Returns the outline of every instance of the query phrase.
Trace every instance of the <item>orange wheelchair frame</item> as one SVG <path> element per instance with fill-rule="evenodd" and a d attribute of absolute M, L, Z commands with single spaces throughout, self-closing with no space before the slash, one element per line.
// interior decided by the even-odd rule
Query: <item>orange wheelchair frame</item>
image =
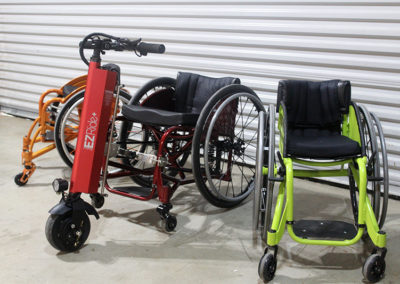
<path fill-rule="evenodd" d="M 39 157 L 56 148 L 54 137 L 54 127 L 56 118 L 56 114 L 52 113 L 59 108 L 58 105 L 63 104 L 76 94 L 85 88 L 86 84 L 87 74 L 73 79 L 58 89 L 50 89 L 41 94 L 39 101 L 39 113 L 37 118 L 33 122 L 29 129 L 27 135 L 23 137 L 22 155 L 21 155 L 24 168 L 22 173 L 17 174 L 14 179 L 15 183 L 20 186 L 25 185 L 36 169 L 36 165 L 33 163 L 33 159 Z M 34 152 L 34 145 L 40 142 L 47 143 L 52 143 Z M 50 95 L 54 95 L 55 93 L 56 97 L 45 100 Z M 75 137 L 69 137 L 66 139 L 72 139 Z"/>

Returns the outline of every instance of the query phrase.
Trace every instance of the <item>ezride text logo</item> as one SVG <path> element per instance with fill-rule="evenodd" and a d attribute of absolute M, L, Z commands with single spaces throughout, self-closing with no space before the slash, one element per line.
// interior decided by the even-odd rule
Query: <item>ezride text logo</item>
<path fill-rule="evenodd" d="M 98 124 L 98 119 L 96 115 L 96 113 L 92 113 L 92 115 L 89 120 L 88 123 L 88 125 L 86 129 L 84 143 L 84 148 L 86 149 L 93 150 L 95 138 L 95 135 Z"/>

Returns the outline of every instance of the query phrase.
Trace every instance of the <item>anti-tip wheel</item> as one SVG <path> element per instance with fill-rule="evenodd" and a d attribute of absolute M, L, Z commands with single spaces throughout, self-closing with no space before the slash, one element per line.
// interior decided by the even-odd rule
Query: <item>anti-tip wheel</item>
<path fill-rule="evenodd" d="M 268 282 L 272 280 L 274 277 L 276 269 L 277 263 L 276 259 L 273 254 L 267 252 L 260 260 L 258 270 L 259 276 L 264 282 Z"/>
<path fill-rule="evenodd" d="M 385 261 L 383 257 L 377 254 L 371 254 L 366 260 L 363 267 L 362 272 L 364 277 L 367 281 L 371 283 L 375 283 L 382 279 L 383 278 L 386 266 Z"/>
<path fill-rule="evenodd" d="M 21 181 L 21 177 L 23 176 L 23 173 L 21 173 L 17 174 L 14 178 L 14 182 L 19 186 L 22 186 L 26 184 L 28 181 L 29 180 L 23 181 Z"/>

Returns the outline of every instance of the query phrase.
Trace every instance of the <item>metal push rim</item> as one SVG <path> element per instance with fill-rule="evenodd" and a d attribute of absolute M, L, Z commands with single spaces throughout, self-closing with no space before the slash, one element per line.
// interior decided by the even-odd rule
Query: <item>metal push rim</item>
<path fill-rule="evenodd" d="M 377 144 L 377 140 L 373 123 L 369 112 L 363 105 L 359 105 L 361 112 L 367 127 L 368 133 L 364 133 L 365 140 L 367 139 L 366 135 L 368 135 L 370 140 L 371 146 L 371 155 L 376 152 L 375 156 L 373 157 L 375 161 L 374 164 L 374 176 L 377 177 L 380 175 L 380 168 L 378 148 Z M 378 183 L 372 181 L 372 192 L 373 190 L 372 199 L 372 204 L 376 218 L 379 219 L 380 205 L 380 187 Z M 364 145 L 366 149 L 369 145 Z M 371 157 L 366 156 L 370 159 Z"/>
<path fill-rule="evenodd" d="M 382 127 L 379 119 L 375 114 L 371 112 L 370 114 L 374 122 L 375 127 L 376 127 L 379 138 L 380 144 L 380 148 L 381 150 L 377 153 L 381 153 L 383 172 L 382 170 L 383 176 L 383 198 L 382 207 L 379 218 L 379 228 L 382 228 L 384 224 L 386 217 L 388 204 L 389 192 L 389 178 L 388 161 L 387 157 L 386 144 Z M 380 187 L 379 185 L 379 190 L 381 193 Z"/>
<path fill-rule="evenodd" d="M 275 120 L 276 112 L 274 104 L 270 104 L 269 107 L 269 138 L 268 136 L 269 141 L 268 162 L 268 174 L 267 187 L 264 195 L 266 199 L 264 203 L 264 215 L 265 213 L 264 220 L 263 229 L 261 233 L 261 237 L 265 242 L 267 239 L 267 232 L 270 226 L 271 220 L 272 202 L 274 186 L 274 181 L 270 180 L 275 176 Z"/>
<path fill-rule="evenodd" d="M 265 131 L 265 125 L 268 118 L 269 113 L 265 114 L 263 110 L 259 115 L 258 120 L 258 132 L 256 154 L 256 160 L 255 183 L 254 192 L 253 215 L 253 230 L 256 231 L 259 226 L 259 220 L 261 209 L 261 195 L 263 176 L 264 147 Z"/>

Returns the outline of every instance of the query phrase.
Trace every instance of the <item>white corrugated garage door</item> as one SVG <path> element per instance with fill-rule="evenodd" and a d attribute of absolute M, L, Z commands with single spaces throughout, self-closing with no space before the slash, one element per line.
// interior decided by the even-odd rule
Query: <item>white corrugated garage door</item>
<path fill-rule="evenodd" d="M 255 89 L 265 104 L 276 101 L 277 80 L 287 78 L 320 80 L 337 78 L 351 80 L 353 87 L 353 100 L 364 104 L 381 118 L 387 141 L 392 194 L 400 195 L 400 77 L 400 1 L 299 1 L 291 0 L 271 2 L 267 1 L 207 0 L 199 1 L 121 0 L 117 1 L 91 0 L 81 1 L 15 0 L 0 2 L 0 106 L 2 111 L 25 116 L 33 116 L 37 109 L 37 101 L 41 92 L 51 87 L 59 87 L 69 79 L 85 72 L 85 66 L 79 59 L 77 45 L 84 35 L 96 31 L 130 38 L 141 37 L 146 41 L 166 43 L 167 54 L 137 58 L 133 53 L 111 54 L 104 57 L 104 61 L 113 61 L 121 66 L 123 81 L 132 92 L 151 78 L 159 76 L 173 76 L 180 70 L 196 72 L 212 76 L 234 75 L 240 77 L 243 83 Z"/>

